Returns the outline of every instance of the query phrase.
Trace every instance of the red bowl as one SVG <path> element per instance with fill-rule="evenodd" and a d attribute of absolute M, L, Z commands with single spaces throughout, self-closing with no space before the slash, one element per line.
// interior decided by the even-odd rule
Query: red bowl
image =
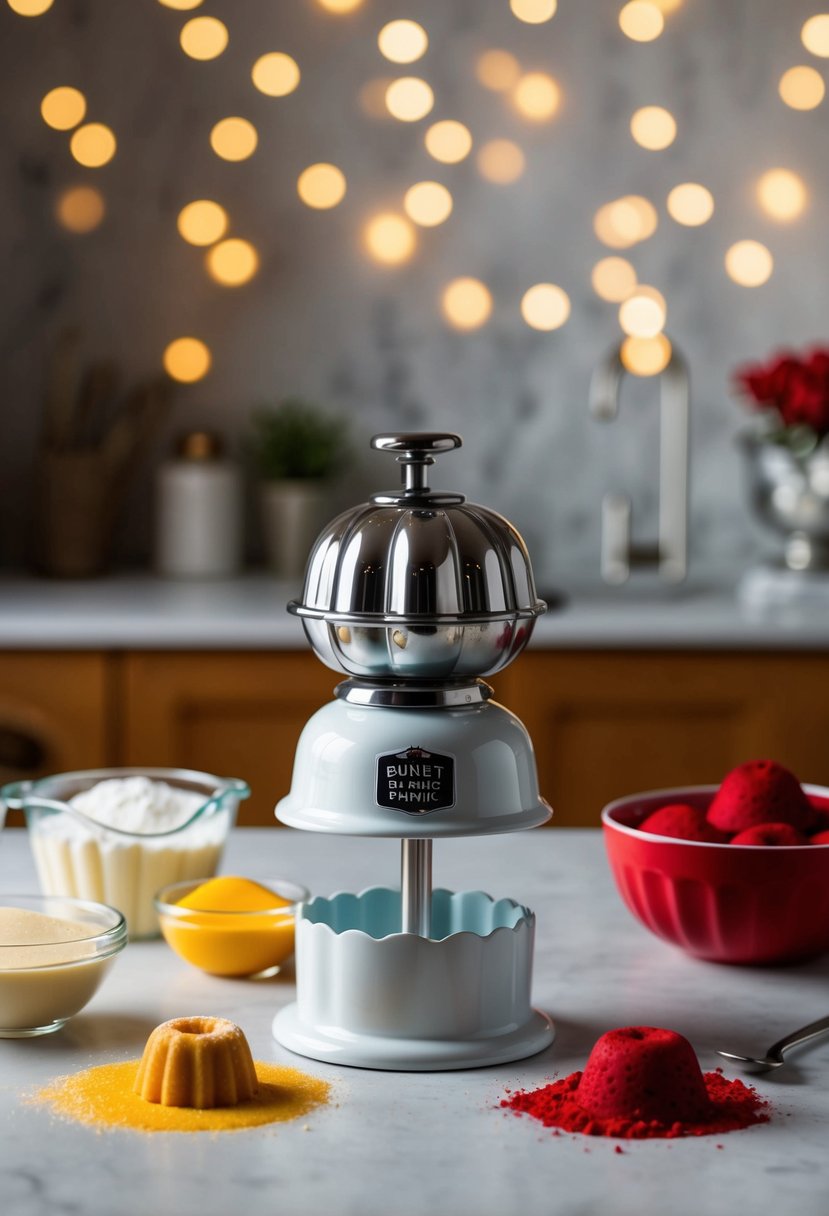
<path fill-rule="evenodd" d="M 803 960 L 829 951 L 829 845 L 766 847 L 685 841 L 638 831 L 638 826 L 653 811 L 672 802 L 707 808 L 718 786 L 699 786 L 637 793 L 612 802 L 601 812 L 605 843 L 614 879 L 629 910 L 653 933 L 701 959 L 734 964 L 768 964 Z M 829 811 L 829 788 L 804 784 L 804 791 L 815 806 Z"/>

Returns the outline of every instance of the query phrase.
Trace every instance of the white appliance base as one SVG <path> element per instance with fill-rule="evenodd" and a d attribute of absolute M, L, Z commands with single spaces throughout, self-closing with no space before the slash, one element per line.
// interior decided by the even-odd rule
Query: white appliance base
<path fill-rule="evenodd" d="M 533 1009 L 527 1022 L 502 1034 L 462 1039 L 419 1039 L 355 1033 L 341 1028 L 309 1025 L 300 1020 L 297 1004 L 281 1009 L 274 1019 L 272 1032 L 279 1043 L 296 1054 L 332 1064 L 391 1071 L 440 1071 L 484 1067 L 526 1058 L 543 1050 L 553 1042 L 555 1031 L 551 1019 L 543 1012 Z"/>

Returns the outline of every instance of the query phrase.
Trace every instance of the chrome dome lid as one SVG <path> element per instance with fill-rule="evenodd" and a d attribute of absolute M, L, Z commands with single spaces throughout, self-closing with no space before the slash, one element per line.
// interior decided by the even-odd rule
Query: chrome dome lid
<path fill-rule="evenodd" d="M 436 455 L 462 446 L 460 436 L 450 433 L 374 435 L 371 447 L 394 454 L 402 468 L 404 484 L 400 491 L 374 494 L 368 502 L 349 509 L 331 522 L 319 536 L 309 557 L 302 600 L 289 603 L 289 611 L 307 620 L 339 625 L 471 625 L 534 619 L 546 610 L 546 604 L 537 597 L 528 553 L 520 534 L 506 519 L 491 509 L 467 502 L 463 495 L 430 490 L 426 474 Z"/>

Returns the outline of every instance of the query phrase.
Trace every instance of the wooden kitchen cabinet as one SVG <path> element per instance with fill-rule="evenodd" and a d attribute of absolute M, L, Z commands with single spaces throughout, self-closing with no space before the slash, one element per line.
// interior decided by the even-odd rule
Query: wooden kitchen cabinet
<path fill-rule="evenodd" d="M 310 652 L 225 653 L 139 652 L 123 655 L 121 675 L 122 711 L 119 744 L 119 764 L 134 765 L 179 766 L 243 778 L 251 785 L 252 797 L 240 805 L 239 822 L 248 825 L 273 825 L 275 804 L 290 788 L 294 753 L 301 730 L 309 717 L 332 696 L 333 689 L 342 677 L 324 667 Z"/>
<path fill-rule="evenodd" d="M 0 654 L 0 783 L 72 769 L 103 766 L 110 762 L 112 751 L 112 734 L 116 712 L 112 663 L 108 656 L 94 653 L 54 652 L 33 654 L 13 652 Z M 20 816 L 10 815 L 9 823 L 21 822 Z"/>
<path fill-rule="evenodd" d="M 829 785 L 829 654 L 800 652 L 532 651 L 526 653 L 493 680 L 497 698 L 525 722 L 535 745 L 541 791 L 555 808 L 555 825 L 596 826 L 602 806 L 615 797 L 645 789 L 717 782 L 729 768 L 747 759 L 767 756 L 785 763 L 804 780 Z M 240 806 L 240 824 L 273 825 L 273 804 L 289 790 L 296 741 L 308 717 L 329 699 L 341 676 L 325 667 L 309 652 L 133 652 L 121 653 L 0 653 L 0 745 L 6 731 L 7 759 L 29 758 L 27 766 L 5 764 L 3 780 L 74 768 L 119 765 L 190 767 L 244 778 L 253 788 L 252 798 Z"/>
<path fill-rule="evenodd" d="M 718 782 L 729 769 L 750 758 L 769 757 L 787 765 L 804 781 L 829 785 L 829 655 L 808 653 L 625 652 L 532 652 L 525 653 L 496 680 L 496 695 L 523 720 L 534 742 L 541 792 L 555 808 L 554 823 L 563 826 L 597 826 L 603 805 L 616 797 L 648 789 Z"/>

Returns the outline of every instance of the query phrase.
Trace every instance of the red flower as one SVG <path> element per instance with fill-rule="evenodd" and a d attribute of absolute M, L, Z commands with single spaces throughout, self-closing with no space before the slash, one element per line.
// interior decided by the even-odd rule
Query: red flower
<path fill-rule="evenodd" d="M 777 410 L 783 427 L 808 426 L 820 435 L 829 433 L 829 348 L 817 348 L 800 357 L 788 352 L 782 353 L 766 364 L 746 365 L 735 373 L 737 388 L 756 408 Z"/>

